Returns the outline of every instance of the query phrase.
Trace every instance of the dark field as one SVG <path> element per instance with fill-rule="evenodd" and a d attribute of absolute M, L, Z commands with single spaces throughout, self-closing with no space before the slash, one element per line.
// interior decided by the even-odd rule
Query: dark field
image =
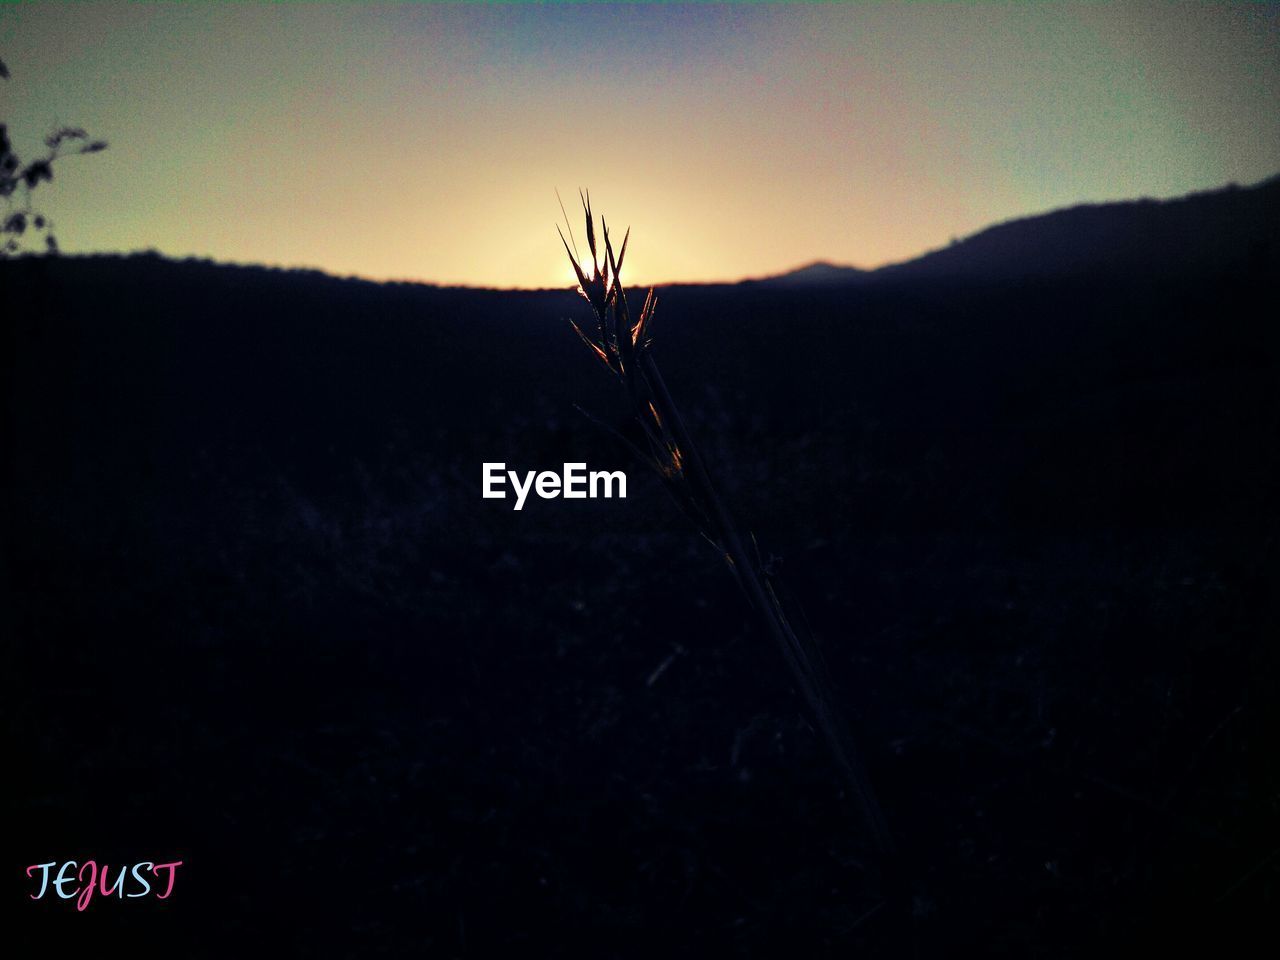
<path fill-rule="evenodd" d="M 9 739 L 4 870 L 10 941 L 60 957 L 62 940 L 185 957 L 251 955 L 269 946 L 288 956 L 715 957 L 1086 956 L 1197 948 L 1222 956 L 1278 910 L 1280 847 L 1276 621 L 1277 251 L 1272 237 L 1161 271 L 1075 262 L 1061 276 L 907 275 L 866 283 L 674 288 L 661 293 L 654 352 L 739 519 L 756 533 L 821 644 L 908 862 L 934 909 L 915 924 L 882 903 L 865 838 L 773 646 L 758 632 L 722 563 L 619 442 L 572 406 L 625 430 L 623 397 L 562 320 L 586 311 L 573 295 L 401 287 L 144 257 L 0 262 L 5 327 L 3 721 Z M 92 857 L 110 863 L 183 859 L 170 901 L 29 902 L 26 864 Z M 627 501 L 481 501 L 479 464 L 492 459 L 524 471 L 576 460 L 629 473 Z"/>

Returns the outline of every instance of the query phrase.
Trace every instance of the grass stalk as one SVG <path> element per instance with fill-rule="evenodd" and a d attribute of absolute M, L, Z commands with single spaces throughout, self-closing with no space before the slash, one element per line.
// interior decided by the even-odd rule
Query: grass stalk
<path fill-rule="evenodd" d="M 616 258 L 606 222 L 600 218 L 602 243 L 598 243 L 589 194 L 581 195 L 590 260 L 577 257 L 567 241 L 563 242 L 583 294 L 593 310 L 594 330 L 589 334 L 575 322 L 574 329 L 596 356 L 625 386 L 634 416 L 647 439 L 647 453 L 642 452 L 682 508 L 706 538 L 720 550 L 761 625 L 779 649 L 851 795 L 860 820 L 874 848 L 887 884 L 898 888 L 901 874 L 897 849 L 887 821 L 838 704 L 819 649 L 807 633 L 794 627 L 756 550 L 748 549 L 747 541 L 718 491 L 652 354 L 649 330 L 658 300 L 652 288 L 634 322 L 621 277 L 629 231 Z"/>

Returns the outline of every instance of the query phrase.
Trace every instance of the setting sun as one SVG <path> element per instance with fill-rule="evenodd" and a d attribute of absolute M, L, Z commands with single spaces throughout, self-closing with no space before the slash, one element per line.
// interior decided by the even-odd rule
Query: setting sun
<path fill-rule="evenodd" d="M 67 252 L 154 249 L 170 255 L 317 267 L 337 274 L 504 287 L 562 286 L 566 266 L 546 253 L 548 231 L 561 219 L 555 188 L 569 207 L 580 184 L 642 238 L 628 282 L 711 281 L 772 274 L 818 260 L 869 267 L 912 257 L 1002 219 L 1076 203 L 1139 196 L 1167 197 L 1228 182 L 1253 183 L 1280 168 L 1280 58 L 1275 58 L 1276 19 L 1262 6 L 1156 8 L 1102 5 L 686 5 L 456 5 L 408 4 L 391 6 L 22 4 L 1 6 L 10 130 L 38 137 L 55 118 L 71 117 L 113 145 L 93 163 L 67 164 L 48 200 Z"/>

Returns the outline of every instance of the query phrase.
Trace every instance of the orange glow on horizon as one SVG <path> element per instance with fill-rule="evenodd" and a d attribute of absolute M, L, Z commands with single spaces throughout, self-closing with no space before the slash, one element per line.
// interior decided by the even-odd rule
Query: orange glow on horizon
<path fill-rule="evenodd" d="M 0 36 L 5 36 L 4 116 L 19 152 L 32 153 L 55 122 L 75 123 L 112 144 L 106 152 L 61 165 L 44 199 L 66 253 L 155 249 L 170 256 L 321 269 L 339 275 L 493 287 L 576 286 L 557 235 L 559 186 L 581 254 L 589 258 L 575 193 L 580 183 L 619 236 L 633 227 L 622 275 L 628 287 L 763 277 L 820 260 L 868 268 L 917 256 L 998 221 L 1083 202 L 1174 196 L 1231 182 L 1256 183 L 1280 170 L 1280 19 L 1248 3 L 1165 9 L 1090 5 L 865 5 L 485 6 L 412 4 L 389 6 L 0 5 Z"/>

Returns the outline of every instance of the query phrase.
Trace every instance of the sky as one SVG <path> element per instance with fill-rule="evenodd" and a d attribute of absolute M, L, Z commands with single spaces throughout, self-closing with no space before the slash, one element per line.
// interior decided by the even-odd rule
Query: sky
<path fill-rule="evenodd" d="M 555 233 L 558 188 L 581 240 L 576 191 L 584 186 L 615 229 L 633 228 L 626 273 L 637 283 L 738 279 L 773 274 L 819 259 L 870 268 L 914 257 L 998 221 L 1083 202 L 1174 196 L 1235 182 L 1246 185 L 1280 173 L 1280 4 L 1022 4 L 619 5 L 65 4 L 0 4 L 0 55 L 13 77 L 0 83 L 0 112 L 20 153 L 33 155 L 55 125 L 74 124 L 111 143 L 105 153 L 59 160 L 55 181 L 38 192 L 65 252 L 156 250 L 166 254 L 321 269 L 342 275 L 501 287 L 569 285 L 572 277 Z"/>

